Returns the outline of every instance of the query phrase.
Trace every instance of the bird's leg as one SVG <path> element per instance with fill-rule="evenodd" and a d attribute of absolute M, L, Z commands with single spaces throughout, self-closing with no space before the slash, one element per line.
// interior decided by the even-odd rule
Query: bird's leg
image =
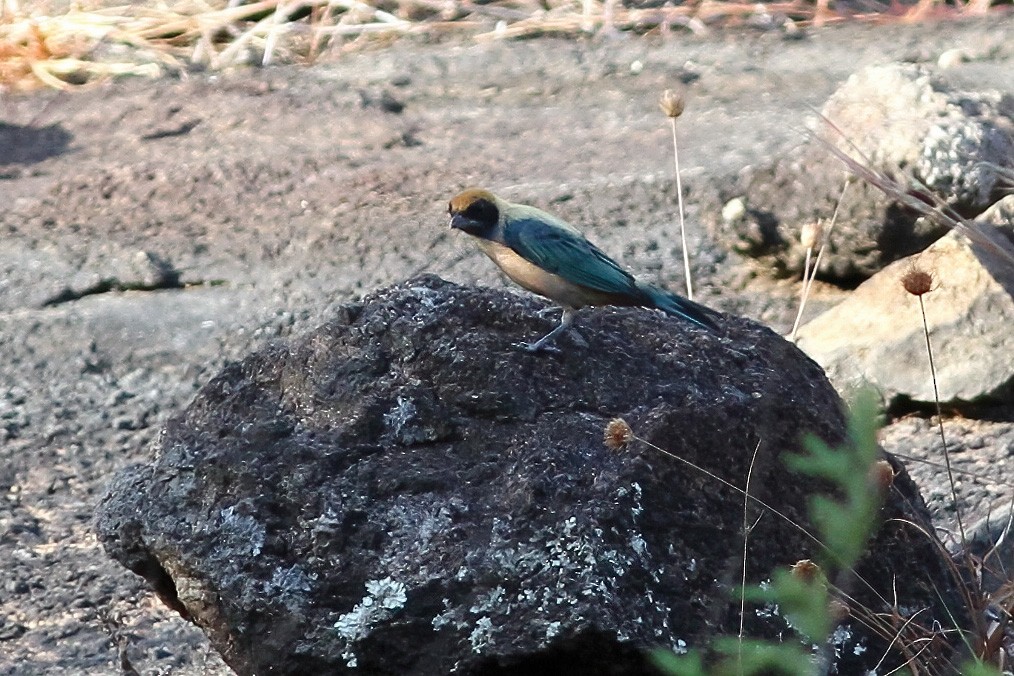
<path fill-rule="evenodd" d="M 544 350 L 547 351 L 558 351 L 558 349 L 550 346 L 550 344 L 556 337 L 570 328 L 573 323 L 576 313 L 574 309 L 568 308 L 564 308 L 559 325 L 546 335 L 541 338 L 536 342 L 522 345 L 525 350 L 532 353 Z"/>

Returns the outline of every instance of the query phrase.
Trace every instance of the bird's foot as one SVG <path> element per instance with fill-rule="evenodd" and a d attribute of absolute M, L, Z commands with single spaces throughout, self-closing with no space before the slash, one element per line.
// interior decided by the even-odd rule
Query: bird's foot
<path fill-rule="evenodd" d="M 514 345 L 520 348 L 527 352 L 532 353 L 544 352 L 554 354 L 562 354 L 563 350 L 552 343 L 552 339 L 557 336 L 547 336 L 538 341 L 531 343 L 520 342 Z M 568 335 L 578 348 L 588 348 L 589 344 L 583 336 L 571 327 Z"/>
<path fill-rule="evenodd" d="M 560 353 L 560 349 L 549 346 L 559 335 L 567 331 L 573 323 L 575 310 L 569 308 L 565 308 L 559 325 L 548 334 L 544 336 L 534 343 L 527 344 L 523 344 L 523 348 L 530 353 L 534 353 L 542 351 Z"/>
<path fill-rule="evenodd" d="M 555 346 L 539 341 L 533 343 L 519 342 L 514 344 L 513 346 L 531 354 L 541 353 L 558 354 L 562 354 L 562 350 Z"/>

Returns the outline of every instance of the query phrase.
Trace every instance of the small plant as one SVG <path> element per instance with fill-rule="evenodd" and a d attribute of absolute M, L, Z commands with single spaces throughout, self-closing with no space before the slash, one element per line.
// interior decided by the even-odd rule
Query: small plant
<path fill-rule="evenodd" d="M 721 638 L 712 648 L 721 657 L 706 669 L 700 655 L 677 656 L 666 653 L 656 654 L 656 663 L 664 672 L 681 676 L 713 676 L 758 674 L 771 672 L 805 675 L 823 673 L 828 659 L 822 653 L 815 662 L 808 646 L 826 646 L 835 627 L 847 613 L 845 602 L 832 596 L 827 570 L 837 577 L 847 575 L 863 554 L 878 525 L 877 515 L 893 476 L 888 463 L 886 471 L 878 462 L 879 449 L 876 438 L 879 421 L 876 398 L 871 392 L 863 392 L 851 409 L 846 442 L 834 449 L 815 437 L 808 437 L 803 441 L 808 454 L 787 457 L 786 463 L 795 471 L 829 481 L 840 492 L 838 497 L 815 495 L 810 498 L 809 511 L 823 548 L 819 555 L 820 561 L 802 560 L 790 568 L 774 571 L 770 584 L 747 588 L 746 595 L 752 601 L 776 604 L 800 637 L 799 643 L 774 643 Z"/>
<path fill-rule="evenodd" d="M 972 552 L 961 514 L 944 426 L 935 365 L 924 299 L 936 286 L 933 274 L 914 263 L 902 276 L 901 283 L 906 291 L 918 299 L 934 395 L 937 423 L 960 539 L 960 549 L 952 556 L 939 541 L 928 534 L 944 557 L 960 592 L 971 627 L 954 627 L 962 636 L 972 660 L 963 665 L 958 674 L 996 674 L 995 667 L 1005 668 L 1011 657 L 1008 629 L 1014 615 L 1014 581 L 1000 561 L 994 570 L 989 561 L 996 553 L 1001 543 L 1009 534 L 1014 517 L 1009 517 L 1008 526 L 986 554 L 978 556 Z M 841 161 L 854 175 L 880 190 L 900 204 L 964 235 L 978 248 L 996 255 L 998 261 L 1014 269 L 1014 250 L 995 230 L 981 223 L 964 218 L 913 177 L 896 178 L 873 169 L 871 161 L 844 134 L 832 121 L 818 113 L 824 127 L 823 133 L 815 136 L 816 140 Z M 1005 581 L 991 593 L 983 584 L 984 571 Z M 1014 175 L 1009 169 L 988 165 L 1010 183 Z M 855 157 L 833 140 L 836 135 Z M 917 654 L 911 660 L 918 665 Z"/>
<path fill-rule="evenodd" d="M 892 465 L 881 458 L 876 436 L 880 425 L 877 397 L 869 390 L 859 394 L 850 410 L 847 438 L 839 447 L 831 447 L 812 435 L 804 440 L 805 454 L 786 457 L 786 462 L 794 471 L 830 482 L 836 495 L 811 495 L 809 513 L 818 534 L 815 539 L 821 546 L 816 561 L 805 559 L 788 568 L 773 571 L 770 583 L 745 588 L 745 597 L 755 602 L 775 604 L 799 637 L 799 641 L 779 643 L 731 637 L 719 638 L 709 649 L 714 657 L 707 665 L 701 651 L 678 656 L 663 649 L 652 654 L 655 666 L 663 673 L 679 676 L 745 676 L 771 673 L 805 676 L 830 673 L 830 641 L 837 625 L 854 612 L 864 622 L 874 617 L 867 609 L 853 607 L 843 589 L 849 588 L 854 568 L 867 549 L 868 543 L 879 527 L 879 510 L 895 479 Z M 915 617 L 901 621 L 901 627 L 892 637 L 888 626 L 878 630 L 906 653 L 912 674 L 924 673 L 918 659 L 921 651 L 904 644 L 903 632 Z M 617 450 L 638 438 L 621 419 L 612 422 L 605 438 Z M 976 658 L 961 666 L 957 673 L 978 676 L 999 676 L 998 670 Z"/>
<path fill-rule="evenodd" d="M 933 290 L 933 277 L 931 273 L 913 264 L 902 277 L 901 282 L 904 290 L 918 299 L 932 382 L 939 434 L 941 440 L 943 453 L 960 537 L 960 541 L 963 547 L 967 545 L 967 538 L 962 519 L 960 506 L 955 486 L 955 482 L 950 460 L 950 456 L 944 431 L 942 410 L 939 395 L 938 383 L 928 324 L 923 296 Z"/>

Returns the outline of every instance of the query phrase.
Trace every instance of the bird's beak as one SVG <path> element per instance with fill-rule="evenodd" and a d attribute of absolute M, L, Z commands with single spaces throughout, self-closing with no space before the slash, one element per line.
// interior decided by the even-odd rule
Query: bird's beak
<path fill-rule="evenodd" d="M 475 222 L 472 220 L 459 213 L 453 215 L 450 220 L 449 227 L 454 229 L 458 229 L 463 231 L 468 232 L 475 227 Z"/>

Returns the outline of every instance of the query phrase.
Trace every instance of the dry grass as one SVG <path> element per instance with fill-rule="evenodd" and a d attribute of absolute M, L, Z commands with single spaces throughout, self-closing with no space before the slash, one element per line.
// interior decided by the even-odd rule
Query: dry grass
<path fill-rule="evenodd" d="M 185 0 L 160 3 L 131 3 L 115 6 L 100 2 L 71 4 L 69 8 L 52 8 L 49 3 L 0 0 L 0 90 L 20 91 L 44 86 L 67 89 L 119 75 L 151 76 L 196 65 L 216 69 L 249 63 L 306 62 L 411 34 L 433 37 L 452 32 L 468 34 L 481 41 L 529 37 L 550 34 L 573 36 L 624 31 L 665 34 L 676 29 L 705 32 L 711 27 L 753 25 L 761 27 L 820 25 L 844 21 L 908 21 L 999 12 L 1002 0 L 975 0 L 950 6 L 942 0 L 922 0 L 906 5 L 880 0 L 833 10 L 826 0 L 797 0 L 761 3 L 726 0 L 703 0 L 659 7 L 627 6 L 615 0 L 494 0 L 480 4 L 474 0 L 323 0 L 295 2 L 261 1 L 257 2 Z"/>
<path fill-rule="evenodd" d="M 944 453 L 944 462 L 960 534 L 960 549 L 952 555 L 936 539 L 930 538 L 939 548 L 962 595 L 964 606 L 973 624 L 962 632 L 970 654 L 984 663 L 1000 669 L 1008 669 L 1011 647 L 1008 630 L 1014 617 L 1014 578 L 997 554 L 1001 541 L 1010 535 L 1010 524 L 1014 522 L 1014 502 L 1008 526 L 986 555 L 977 556 L 971 551 L 958 500 L 955 481 L 943 425 L 943 414 L 937 386 L 937 377 L 923 297 L 934 289 L 934 275 L 913 265 L 900 280 L 906 291 L 918 298 L 936 406 L 938 428 Z M 998 264 L 1014 268 L 1014 250 L 1008 241 L 988 227 L 962 217 L 924 186 L 910 177 L 893 178 L 872 168 L 872 163 L 841 131 L 832 121 L 818 113 L 822 128 L 813 137 L 845 165 L 850 172 L 910 209 L 961 233 L 983 252 L 996 256 Z M 1003 582 L 998 589 L 990 590 L 983 585 L 984 570 Z M 1014 179 L 1004 170 L 1005 179 Z"/>
<path fill-rule="evenodd" d="M 926 539 L 936 548 L 949 571 L 972 627 L 942 626 L 936 622 L 926 623 L 920 617 L 927 609 L 903 609 L 896 598 L 886 599 L 850 565 L 831 580 L 824 579 L 832 595 L 832 605 L 828 608 L 835 626 L 847 618 L 887 641 L 890 646 L 880 658 L 882 663 L 893 649 L 905 657 L 909 673 L 933 676 L 963 672 L 954 661 L 970 657 L 1002 670 L 1009 666 L 1009 640 L 1007 631 L 1014 613 L 1014 581 L 997 554 L 1000 541 L 985 555 L 976 558 L 966 550 L 952 555 L 937 538 L 918 524 L 907 520 L 890 519 L 910 531 L 913 537 Z M 748 506 L 756 507 L 759 514 L 769 513 L 801 533 L 825 554 L 833 552 L 834 547 L 808 528 L 750 493 L 751 480 L 759 444 L 755 449 L 743 490 L 705 468 L 660 447 L 641 437 L 622 419 L 614 419 L 606 429 L 605 440 L 607 446 L 619 452 L 637 442 L 678 461 L 698 473 L 742 495 L 744 500 L 743 531 L 743 571 L 745 567 L 749 534 L 753 528 L 748 519 Z M 867 478 L 871 490 L 866 499 L 882 504 L 888 492 L 895 490 L 893 467 L 881 458 L 870 466 Z M 856 584 L 881 601 L 882 609 L 876 610 L 858 601 L 849 590 Z M 984 571 L 1006 581 L 990 593 L 983 586 Z M 948 644 L 953 643 L 956 635 L 966 647 L 967 655 L 949 655 Z M 795 575 L 813 574 L 808 561 L 801 561 L 792 568 Z M 1014 505 L 1013 501 L 1002 538 L 1009 536 L 1014 525 Z M 740 637 L 742 641 L 745 597 L 741 597 Z M 920 506 L 909 503 L 912 510 L 918 511 Z M 740 584 L 746 589 L 745 574 Z M 902 499 L 908 502 L 908 497 L 901 493 Z"/>

